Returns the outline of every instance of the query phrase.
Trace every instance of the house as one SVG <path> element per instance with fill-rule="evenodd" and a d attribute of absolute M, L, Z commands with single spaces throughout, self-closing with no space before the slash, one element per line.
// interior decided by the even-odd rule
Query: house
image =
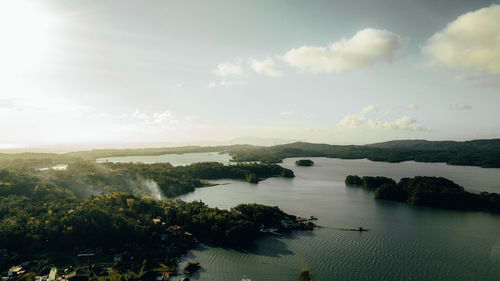
<path fill-rule="evenodd" d="M 49 274 L 47 281 L 55 281 L 56 279 L 57 273 L 57 269 L 56 267 L 52 267 Z"/>
<path fill-rule="evenodd" d="M 8 272 L 8 276 L 10 277 L 20 275 L 24 273 L 25 272 L 21 266 L 14 266 L 10 268 Z"/>
<path fill-rule="evenodd" d="M 75 251 L 76 255 L 79 257 L 91 257 L 95 256 L 96 252 L 96 250 L 94 249 L 90 249 L 90 248 L 88 249 L 80 249 Z"/>

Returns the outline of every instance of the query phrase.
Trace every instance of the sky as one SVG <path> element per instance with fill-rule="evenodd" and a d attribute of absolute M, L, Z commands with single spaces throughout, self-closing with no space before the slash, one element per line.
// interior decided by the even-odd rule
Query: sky
<path fill-rule="evenodd" d="M 118 0 L 72 1 L 2 1 L 0 8 L 0 149 L 52 146 L 114 146 L 163 144 L 222 143 L 235 139 L 296 140 L 336 144 L 363 144 L 399 139 L 462 140 L 500 137 L 500 1 L 421 0 L 313 1 L 128 1 Z"/>

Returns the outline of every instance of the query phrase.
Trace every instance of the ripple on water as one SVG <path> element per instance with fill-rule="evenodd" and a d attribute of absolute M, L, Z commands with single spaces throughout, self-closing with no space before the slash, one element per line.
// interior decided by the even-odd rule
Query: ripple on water
<path fill-rule="evenodd" d="M 196 280 L 240 281 L 244 274 L 253 281 L 296 281 L 302 267 L 312 268 L 314 281 L 367 280 L 398 281 L 403 280 L 425 281 L 429 280 L 460 281 L 474 280 L 499 281 L 500 271 L 500 215 L 462 212 L 410 206 L 395 202 L 373 200 L 373 192 L 358 188 L 347 188 L 343 182 L 345 176 L 352 173 L 363 175 L 384 175 L 396 178 L 419 175 L 421 173 L 448 174 L 461 185 L 463 167 L 415 163 L 394 164 L 355 160 L 321 159 L 311 158 L 318 165 L 305 169 L 295 168 L 294 159 L 285 159 L 283 165 L 294 170 L 297 177 L 293 179 L 272 178 L 255 185 L 237 181 L 223 180 L 229 185 L 199 189 L 180 198 L 187 200 L 202 200 L 210 206 L 229 208 L 241 202 L 254 202 L 278 206 L 286 212 L 303 216 L 313 215 L 319 218 L 317 222 L 321 227 L 310 233 L 298 233 L 277 237 L 267 236 L 257 242 L 256 248 L 245 252 L 209 247 L 192 251 L 205 270 Z M 500 172 L 492 170 L 485 172 L 478 168 L 478 185 L 487 186 L 492 190 L 498 185 Z M 340 231 L 336 228 L 354 228 L 359 226 L 371 229 L 367 232 Z M 467 178 L 464 183 L 474 183 L 474 171 L 467 168 Z"/>

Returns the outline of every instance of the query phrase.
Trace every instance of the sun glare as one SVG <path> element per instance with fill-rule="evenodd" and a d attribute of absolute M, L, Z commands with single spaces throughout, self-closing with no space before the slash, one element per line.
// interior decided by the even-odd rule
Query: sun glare
<path fill-rule="evenodd" d="M 39 1 L 2 1 L 0 4 L 0 32 L 1 36 L 0 53 L 0 72 L 1 76 L 28 73 L 36 70 L 48 57 L 51 45 L 53 21 L 47 11 L 42 8 Z"/>

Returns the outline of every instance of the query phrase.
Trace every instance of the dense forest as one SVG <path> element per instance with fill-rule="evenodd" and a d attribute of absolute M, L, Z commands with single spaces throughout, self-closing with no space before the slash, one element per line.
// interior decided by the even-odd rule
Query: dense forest
<path fill-rule="evenodd" d="M 6 270 L 10 265 L 29 260 L 41 261 L 32 264 L 31 269 L 36 275 L 46 269 L 49 264 L 72 264 L 77 249 L 82 248 L 106 257 L 106 253 L 128 253 L 130 267 L 134 269 L 137 263 L 148 260 L 152 267 L 165 263 L 175 267 L 178 259 L 197 240 L 227 247 L 246 247 L 262 234 L 262 229 L 271 228 L 280 230 L 301 229 L 312 229 L 312 224 L 282 212 L 279 208 L 255 204 L 241 204 L 229 210 L 208 207 L 203 202 L 185 202 L 175 199 L 165 199 L 191 191 L 195 188 L 210 185 L 206 180 L 224 178 L 238 179 L 255 182 L 261 179 L 274 176 L 293 177 L 293 172 L 274 164 L 241 164 L 225 166 L 219 163 L 198 163 L 186 166 L 175 167 L 167 163 L 150 164 L 118 163 L 97 163 L 80 160 L 72 163 L 64 170 L 48 170 L 26 169 L 24 160 L 19 163 L 15 161 L 0 170 L 0 250 L 6 253 L 5 257 L 0 256 L 0 270 Z"/>
<path fill-rule="evenodd" d="M 294 177 L 293 171 L 274 164 L 260 164 L 250 163 L 231 165 L 225 165 L 213 162 L 197 163 L 186 166 L 174 166 L 168 163 L 146 164 L 124 163 L 105 163 L 101 164 L 82 160 L 71 162 L 66 169 L 62 170 L 49 169 L 44 171 L 27 168 L 24 161 L 12 161 L 0 171 L 0 196 L 15 195 L 23 195 L 32 197 L 42 196 L 48 192 L 55 191 L 68 193 L 76 198 L 82 199 L 92 195 L 98 195 L 102 193 L 121 192 L 128 192 L 152 196 L 156 198 L 165 197 L 173 197 L 194 191 L 194 188 L 211 185 L 207 180 L 224 178 L 245 180 L 249 182 L 256 183 L 260 180 L 271 177 Z"/>
<path fill-rule="evenodd" d="M 435 177 L 419 176 L 412 178 L 403 178 L 397 183 L 393 179 L 379 176 L 375 177 L 367 176 L 360 177 L 356 175 L 350 175 L 346 177 L 345 183 L 349 186 L 361 186 L 375 191 L 374 195 L 376 199 L 380 199 L 404 202 L 411 205 L 418 205 L 439 208 L 466 210 L 484 211 L 489 212 L 500 212 L 500 195 L 495 193 L 482 192 L 478 194 L 465 191 L 463 187 L 443 177 Z"/>

